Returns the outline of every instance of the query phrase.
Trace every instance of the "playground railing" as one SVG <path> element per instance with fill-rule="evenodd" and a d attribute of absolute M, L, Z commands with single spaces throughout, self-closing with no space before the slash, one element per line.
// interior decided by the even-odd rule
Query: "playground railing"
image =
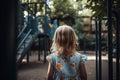
<path fill-rule="evenodd" d="M 27 39 L 30 34 L 32 30 L 31 28 L 20 43 L 17 48 L 17 50 L 24 44 L 25 44 L 25 40 Z M 25 46 L 26 45 L 24 45 L 24 46 Z"/>
<path fill-rule="evenodd" d="M 25 26 L 19 34 L 18 34 L 17 38 L 18 38 L 22 35 L 26 28 Z"/>

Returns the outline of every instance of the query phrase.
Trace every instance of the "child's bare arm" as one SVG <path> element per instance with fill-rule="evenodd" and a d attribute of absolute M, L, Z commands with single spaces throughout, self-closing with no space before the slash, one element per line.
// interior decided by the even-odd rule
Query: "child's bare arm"
<path fill-rule="evenodd" d="M 79 69 L 80 75 L 81 80 L 87 80 L 87 74 L 85 64 L 83 63 L 83 59 L 80 59 Z"/>
<path fill-rule="evenodd" d="M 49 63 L 47 75 L 47 80 L 53 80 L 53 76 L 54 72 L 53 73 L 54 69 L 53 71 L 53 66 Z"/>
<path fill-rule="evenodd" d="M 80 67 L 80 76 L 81 80 L 87 80 L 87 74 L 85 66 L 85 64 L 82 64 Z"/>

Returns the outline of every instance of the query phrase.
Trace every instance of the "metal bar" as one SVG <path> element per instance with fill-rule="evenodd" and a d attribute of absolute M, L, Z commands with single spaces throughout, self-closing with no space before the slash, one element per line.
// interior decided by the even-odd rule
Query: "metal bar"
<path fill-rule="evenodd" d="M 19 34 L 18 34 L 17 38 L 18 38 L 22 35 L 26 28 L 25 26 Z"/>
<path fill-rule="evenodd" d="M 98 34 L 98 30 L 97 27 L 98 29 L 97 21 L 95 19 L 96 31 L 96 80 L 99 80 L 98 73 L 99 72 L 98 65 L 98 56 L 97 58 L 98 54 L 98 36 L 97 38 Z"/>
<path fill-rule="evenodd" d="M 101 65 L 101 20 L 99 21 L 98 34 L 98 54 L 99 62 L 98 60 L 99 66 L 99 80 L 101 80 L 101 70 L 102 72 Z"/>
<path fill-rule="evenodd" d="M 109 80 L 113 80 L 113 69 L 112 56 L 112 0 L 107 0 L 107 8 L 108 22 L 108 76 Z"/>
<path fill-rule="evenodd" d="M 27 63 L 29 63 L 29 60 L 30 48 L 27 52 Z"/>
<path fill-rule="evenodd" d="M 40 61 L 40 54 L 41 46 L 40 48 L 41 41 L 40 43 L 41 39 L 40 41 L 40 36 L 38 37 L 39 39 L 39 44 L 38 55 L 38 61 Z M 40 35 L 40 34 L 39 33 L 39 35 Z"/>
<path fill-rule="evenodd" d="M 45 34 L 45 37 L 44 37 L 44 63 L 46 63 L 46 51 L 48 50 L 46 48 L 47 47 L 47 43 L 46 40 L 47 38 Z M 46 23 L 47 23 L 47 14 L 46 13 L 47 12 L 47 3 L 46 2 L 47 0 L 44 0 L 45 3 L 45 30 L 47 29 L 47 24 Z M 46 32 L 46 31 L 45 31 Z M 46 33 L 45 33 L 46 34 Z"/>
<path fill-rule="evenodd" d="M 117 43 L 117 52 L 116 57 L 117 55 L 116 60 L 116 80 L 120 80 L 120 75 L 119 77 L 120 73 L 120 64 L 119 66 L 120 61 L 119 60 L 120 56 L 119 52 L 120 54 L 120 31 L 119 33 L 120 28 L 118 27 L 120 27 L 118 21 L 117 23 L 117 33 L 116 37 Z"/>
<path fill-rule="evenodd" d="M 18 44 L 17 50 L 21 47 L 24 42 L 30 34 L 32 30 L 30 29 L 24 38 L 19 45 Z"/>
<path fill-rule="evenodd" d="M 37 4 L 34 4 L 34 15 L 36 18 L 37 8 Z"/>
<path fill-rule="evenodd" d="M 47 39 L 46 41 L 47 37 L 48 36 L 44 36 L 44 63 L 46 63 L 46 59 L 47 49 L 47 41 L 46 43 Z"/>
<path fill-rule="evenodd" d="M 101 68 L 101 21 L 95 21 L 96 27 L 96 80 L 101 80 L 101 73 L 102 69 Z"/>
<path fill-rule="evenodd" d="M 119 66 L 120 68 L 119 63 L 119 62 L 120 54 L 119 56 L 120 50 L 120 30 L 119 32 L 120 28 L 119 24 L 120 20 L 119 22 L 119 17 L 117 13 L 118 12 L 113 12 L 115 13 L 116 21 L 116 80 L 120 80 L 120 76 L 119 78 L 120 73 Z"/>

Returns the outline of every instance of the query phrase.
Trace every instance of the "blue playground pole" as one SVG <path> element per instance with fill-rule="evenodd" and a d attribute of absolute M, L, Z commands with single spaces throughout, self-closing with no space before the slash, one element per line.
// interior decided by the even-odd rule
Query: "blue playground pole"
<path fill-rule="evenodd" d="M 57 29 L 58 25 L 57 23 L 57 19 L 56 18 L 53 22 L 53 25 L 51 29 L 51 38 L 53 39 L 54 34 L 56 29 Z"/>
<path fill-rule="evenodd" d="M 38 31 L 38 18 L 36 16 L 33 20 L 32 28 L 33 30 L 33 34 Z"/>
<path fill-rule="evenodd" d="M 28 17 L 27 15 L 25 19 L 26 27 L 25 33 L 26 32 L 27 33 L 31 28 L 32 30 L 32 25 L 33 21 L 32 23 L 33 19 L 32 16 L 28 15 Z"/>

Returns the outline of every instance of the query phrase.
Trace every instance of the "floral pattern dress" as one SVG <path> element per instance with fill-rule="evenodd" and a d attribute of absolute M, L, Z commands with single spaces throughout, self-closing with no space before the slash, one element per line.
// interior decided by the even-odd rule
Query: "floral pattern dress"
<path fill-rule="evenodd" d="M 79 71 L 79 65 L 80 65 L 84 64 L 87 60 L 87 56 L 84 55 L 79 53 L 77 53 L 71 56 L 69 56 L 67 57 L 62 55 L 56 54 L 51 54 L 47 56 L 47 59 L 55 69 L 54 80 L 80 80 L 79 77 L 80 75 L 78 71 Z M 82 60 L 82 61 L 79 60 L 83 59 Z"/>

